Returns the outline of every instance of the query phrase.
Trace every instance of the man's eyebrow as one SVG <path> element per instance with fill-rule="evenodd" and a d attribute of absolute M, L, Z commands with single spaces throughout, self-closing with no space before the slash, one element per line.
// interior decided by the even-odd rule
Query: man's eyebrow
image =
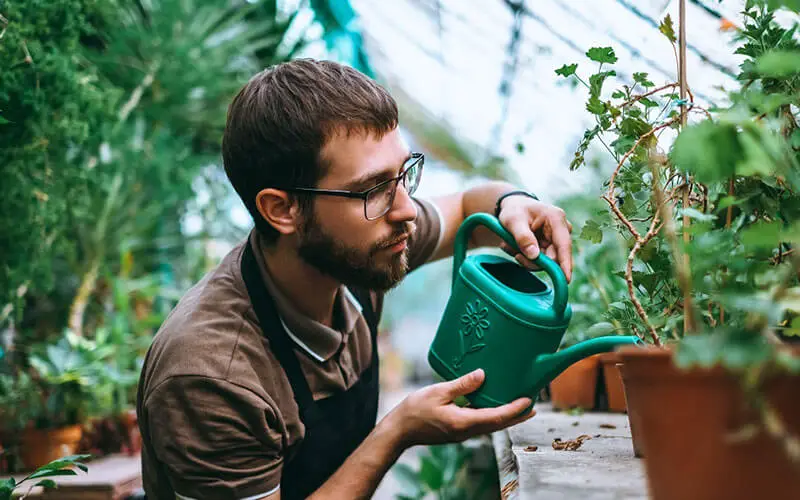
<path fill-rule="evenodd" d="M 360 191 L 358 190 L 367 189 L 383 181 L 387 180 L 396 176 L 400 172 L 396 166 L 391 166 L 377 172 L 368 173 L 361 177 L 349 182 L 345 186 L 345 190 Z M 414 156 L 410 152 L 403 161 L 403 165 Z"/>

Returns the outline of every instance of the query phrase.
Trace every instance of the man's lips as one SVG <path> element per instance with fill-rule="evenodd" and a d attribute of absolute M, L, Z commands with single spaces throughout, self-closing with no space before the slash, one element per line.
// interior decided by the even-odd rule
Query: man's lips
<path fill-rule="evenodd" d="M 408 233 L 388 243 L 381 248 L 384 249 L 388 249 L 394 251 L 392 252 L 397 252 L 401 251 L 405 249 L 407 245 L 407 241 L 410 235 Z"/>

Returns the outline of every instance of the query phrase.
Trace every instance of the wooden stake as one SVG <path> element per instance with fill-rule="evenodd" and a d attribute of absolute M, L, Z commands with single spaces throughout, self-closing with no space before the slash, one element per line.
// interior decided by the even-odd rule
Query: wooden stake
<path fill-rule="evenodd" d="M 681 103 L 681 131 L 687 123 L 687 106 L 686 102 L 687 96 L 686 43 L 686 0 L 680 0 L 679 7 L 679 88 Z M 695 329 L 694 313 L 692 303 L 690 289 L 684 289 L 684 332 L 687 333 Z M 683 240 L 687 245 L 690 240 L 689 229 L 691 223 L 688 214 L 684 213 L 683 218 Z M 683 197 L 683 207 L 687 209 L 690 205 L 689 193 L 690 189 L 690 179 L 687 173 L 685 179 Z M 684 269 L 690 269 L 689 254 L 684 252 Z"/>

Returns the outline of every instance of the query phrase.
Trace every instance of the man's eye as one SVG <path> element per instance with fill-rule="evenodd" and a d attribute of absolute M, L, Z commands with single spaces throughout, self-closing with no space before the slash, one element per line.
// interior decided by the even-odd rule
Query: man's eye
<path fill-rule="evenodd" d="M 378 187 L 376 186 L 374 190 L 374 194 L 386 192 L 389 188 L 391 183 L 386 183 L 384 184 L 383 184 Z"/>

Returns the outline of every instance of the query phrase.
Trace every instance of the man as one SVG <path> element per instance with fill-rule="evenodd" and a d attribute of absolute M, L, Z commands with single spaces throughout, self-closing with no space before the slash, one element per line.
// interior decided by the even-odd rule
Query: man
<path fill-rule="evenodd" d="M 263 70 L 247 83 L 231 104 L 223 140 L 223 160 L 228 177 L 254 219 L 256 229 L 182 299 L 163 324 L 145 360 L 138 392 L 138 417 L 144 443 L 142 455 L 144 486 L 149 499 L 368 498 L 403 450 L 415 445 L 458 441 L 513 425 L 533 416 L 527 397 L 498 408 L 461 408 L 452 401 L 479 388 L 485 375 L 479 370 L 454 381 L 432 385 L 409 396 L 376 425 L 378 394 L 377 326 L 385 292 L 419 265 L 452 255 L 456 229 L 469 213 L 499 211 L 499 220 L 513 234 L 523 254 L 515 257 L 527 266 L 540 250 L 557 259 L 569 278 L 571 271 L 570 228 L 563 211 L 517 191 L 509 184 L 493 182 L 430 202 L 412 198 L 422 174 L 425 156 L 410 151 L 399 135 L 397 105 L 385 90 L 356 70 L 330 62 L 298 60 Z M 475 232 L 474 245 L 499 244 L 499 239 L 488 232 Z"/>

